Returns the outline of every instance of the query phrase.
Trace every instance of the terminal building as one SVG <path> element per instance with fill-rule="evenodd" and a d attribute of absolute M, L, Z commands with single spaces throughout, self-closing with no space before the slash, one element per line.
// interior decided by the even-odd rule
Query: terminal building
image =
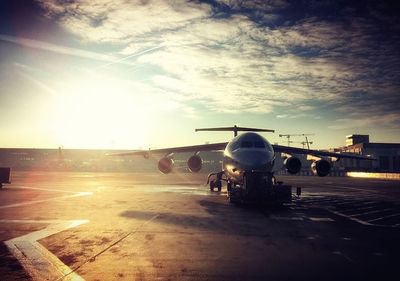
<path fill-rule="evenodd" d="M 371 143 L 369 140 L 369 135 L 364 135 L 354 134 L 346 136 L 346 146 L 334 149 L 335 152 L 340 152 L 353 153 L 365 155 L 369 155 L 377 159 L 377 161 L 372 161 L 349 159 L 342 159 L 335 164 L 335 168 L 343 169 L 347 171 L 356 171 L 379 172 L 400 172 L 400 143 Z"/>
<path fill-rule="evenodd" d="M 40 149 L 18 148 L 0 148 L 0 167 L 9 167 L 13 170 L 26 171 L 64 171 L 87 172 L 151 172 L 158 171 L 157 166 L 161 155 L 155 155 L 148 159 L 138 156 L 110 156 L 110 154 L 126 152 L 126 150 L 71 149 Z M 212 152 L 205 152 L 201 154 L 204 159 L 203 166 L 203 172 L 215 171 L 221 168 L 221 164 L 219 160 L 222 158 L 220 153 Z M 186 160 L 193 154 L 183 153 L 177 154 L 174 158 L 176 171 L 187 172 L 187 167 Z"/>

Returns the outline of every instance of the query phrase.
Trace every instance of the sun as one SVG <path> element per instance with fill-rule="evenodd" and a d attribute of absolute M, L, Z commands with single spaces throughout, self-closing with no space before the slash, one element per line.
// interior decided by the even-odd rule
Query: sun
<path fill-rule="evenodd" d="M 94 77 L 88 78 L 83 79 L 78 79 L 64 84 L 65 89 L 60 89 L 55 100 L 53 111 L 51 118 L 51 125 L 55 140 L 61 145 L 72 148 L 144 148 L 148 146 L 150 131 L 154 129 L 155 124 L 149 116 L 148 106 L 145 105 L 146 101 L 139 93 L 135 93 L 129 83 L 115 78 Z"/>

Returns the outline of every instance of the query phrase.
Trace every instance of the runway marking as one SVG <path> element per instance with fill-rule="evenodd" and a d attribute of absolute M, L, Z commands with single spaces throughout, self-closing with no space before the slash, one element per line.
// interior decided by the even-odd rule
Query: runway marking
<path fill-rule="evenodd" d="M 341 208 L 342 211 L 346 212 L 351 211 L 349 212 L 354 211 L 367 210 L 376 208 L 378 206 L 370 204 L 369 204 L 368 205 L 372 205 L 373 206 L 365 206 L 355 207 Z M 363 205 L 367 205 L 367 204 L 365 204 Z"/>
<path fill-rule="evenodd" d="M 329 208 L 323 208 L 330 212 L 337 215 L 348 219 L 364 225 L 370 226 L 387 227 L 394 228 L 398 228 L 400 225 L 400 224 L 391 225 L 387 225 L 381 224 L 371 223 L 373 222 L 386 219 L 388 218 L 400 216 L 400 213 L 398 213 L 382 217 L 366 221 L 347 215 L 337 211 L 335 211 Z"/>
<path fill-rule="evenodd" d="M 370 220 L 367 222 L 372 222 L 385 219 L 388 218 L 400 216 L 400 213 L 395 213 L 397 214 L 393 214 L 378 218 Z"/>
<path fill-rule="evenodd" d="M 301 217 L 290 217 L 276 216 L 270 215 L 272 216 L 267 217 L 274 220 L 291 220 L 302 221 L 305 219 Z"/>
<path fill-rule="evenodd" d="M 76 197 L 93 195 L 93 192 L 77 192 L 69 191 L 57 190 L 40 188 L 30 187 L 20 186 L 22 187 L 17 187 L 15 188 L 26 189 L 43 190 L 48 191 L 52 191 L 66 193 L 72 193 L 72 194 L 61 196 L 44 199 L 38 200 L 25 201 L 23 202 L 6 205 L 0 206 L 0 209 L 10 208 L 23 206 L 46 202 L 55 200 L 59 200 L 64 199 Z"/>
<path fill-rule="evenodd" d="M 310 221 L 316 221 L 327 222 L 331 222 L 335 221 L 331 218 L 325 217 L 308 217 L 308 219 L 312 220 Z"/>
<path fill-rule="evenodd" d="M 388 208 L 384 209 L 380 209 L 366 212 L 360 213 L 358 213 L 350 215 L 351 217 L 355 217 L 360 216 L 372 214 L 384 212 L 388 211 L 395 210 L 394 208 Z"/>
<path fill-rule="evenodd" d="M 348 256 L 340 251 L 335 251 L 333 252 L 332 253 L 332 254 L 339 255 L 345 258 L 347 261 L 352 262 L 354 261 Z"/>
<path fill-rule="evenodd" d="M 382 204 L 386 202 L 376 201 L 369 201 L 358 202 L 355 200 L 344 203 L 336 203 L 342 201 L 334 198 L 321 198 L 320 200 L 314 197 L 310 200 L 305 200 L 304 203 L 321 208 L 330 212 L 334 214 L 356 222 L 364 225 L 373 226 L 383 227 L 398 228 L 400 225 L 399 223 L 394 223 L 390 224 L 385 222 L 386 219 L 395 218 L 400 217 L 399 209 L 400 205 L 398 204 L 392 204 L 392 206 L 382 206 Z M 364 219 L 363 216 L 374 216 L 375 218 L 369 218 Z M 326 204 L 331 204 L 331 206 L 323 206 Z M 346 207 L 338 207 L 344 205 Z M 352 205 L 351 208 L 347 206 Z M 346 199 L 342 200 L 345 201 Z"/>
<path fill-rule="evenodd" d="M 26 271 L 32 278 L 34 280 L 59 280 L 61 279 L 71 281 L 83 281 L 84 279 L 74 272 L 65 264 L 38 242 L 41 239 L 60 232 L 89 222 L 86 220 L 42 220 L 0 220 L 0 223 L 39 223 L 37 224 L 49 223 L 49 225 L 43 229 L 15 238 L 9 240 L 4 242 L 10 251 L 19 261 Z"/>
<path fill-rule="evenodd" d="M 42 188 L 37 187 L 23 186 L 14 186 L 11 188 L 16 189 L 26 189 L 39 190 L 55 192 L 68 193 L 79 193 L 79 191 L 60 190 L 58 189 Z"/>
<path fill-rule="evenodd" d="M 359 188 L 350 186 L 334 185 L 330 185 L 328 186 L 340 189 L 345 189 L 358 191 L 360 192 L 374 194 L 384 198 L 391 198 L 391 197 L 387 195 L 381 194 L 379 190 L 375 190 Z"/>
<path fill-rule="evenodd" d="M 73 278 L 73 274 L 74 275 L 76 270 L 77 270 L 89 262 L 93 262 L 99 256 L 130 236 L 140 232 L 139 229 L 144 227 L 161 215 L 157 213 L 149 219 L 141 224 L 140 226 L 124 235 L 103 249 L 84 261 L 84 262 L 79 265 L 75 267 L 66 274 L 60 278 L 54 279 L 55 281 L 62 280 L 67 280 L 74 281 L 77 280 Z M 84 279 L 79 279 L 82 280 Z"/>
<path fill-rule="evenodd" d="M 354 203 L 355 199 L 353 198 L 341 198 L 336 200 L 340 202 L 340 203 L 335 204 L 337 205 L 343 205 L 351 203 Z"/>
<path fill-rule="evenodd" d="M 374 224 L 369 223 L 362 220 L 358 219 L 354 217 L 349 216 L 337 211 L 335 211 L 329 208 L 323 208 L 326 210 L 333 213 L 334 214 L 335 214 L 339 216 L 344 217 L 351 220 L 359 223 L 364 225 L 373 226 Z"/>

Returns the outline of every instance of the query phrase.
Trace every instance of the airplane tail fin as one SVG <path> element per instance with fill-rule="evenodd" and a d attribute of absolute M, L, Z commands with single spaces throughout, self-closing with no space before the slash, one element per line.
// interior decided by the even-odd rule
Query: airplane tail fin
<path fill-rule="evenodd" d="M 266 129 L 254 128 L 243 127 L 239 127 L 235 125 L 236 126 L 230 127 L 225 127 L 207 128 L 203 128 L 195 129 L 195 132 L 202 131 L 232 131 L 234 132 L 234 136 L 237 136 L 238 131 L 242 131 L 261 132 L 275 132 L 275 130 Z"/>

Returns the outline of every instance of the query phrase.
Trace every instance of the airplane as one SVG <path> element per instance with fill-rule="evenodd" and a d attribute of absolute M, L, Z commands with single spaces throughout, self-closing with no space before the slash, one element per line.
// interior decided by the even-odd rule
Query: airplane
<path fill-rule="evenodd" d="M 283 153 L 287 155 L 283 164 L 288 173 L 295 174 L 301 170 L 301 161 L 293 154 L 304 154 L 313 156 L 317 158 L 311 165 L 312 174 L 322 177 L 327 176 L 330 172 L 332 165 L 326 158 L 331 157 L 336 159 L 347 158 L 365 160 L 377 160 L 371 157 L 355 154 L 338 153 L 272 144 L 257 132 L 276 132 L 273 130 L 256 128 L 240 127 L 236 126 L 230 127 L 201 128 L 194 131 L 230 131 L 234 132 L 234 138 L 228 142 L 206 144 L 148 150 L 140 150 L 131 152 L 111 154 L 115 156 L 140 155 L 148 159 L 151 154 L 165 154 L 158 162 L 158 169 L 165 174 L 172 172 L 174 166 L 173 153 L 194 152 L 187 161 L 187 165 L 190 172 L 196 173 L 201 170 L 203 161 L 198 152 L 205 151 L 223 151 L 222 170 L 208 174 L 207 181 L 211 191 L 222 189 L 222 181 L 226 181 L 228 199 L 230 203 L 239 204 L 250 202 L 281 204 L 290 203 L 292 199 L 291 185 L 285 185 L 275 179 L 273 170 L 276 153 Z M 238 135 L 239 131 L 244 133 Z M 298 195 L 302 191 L 297 191 Z"/>

